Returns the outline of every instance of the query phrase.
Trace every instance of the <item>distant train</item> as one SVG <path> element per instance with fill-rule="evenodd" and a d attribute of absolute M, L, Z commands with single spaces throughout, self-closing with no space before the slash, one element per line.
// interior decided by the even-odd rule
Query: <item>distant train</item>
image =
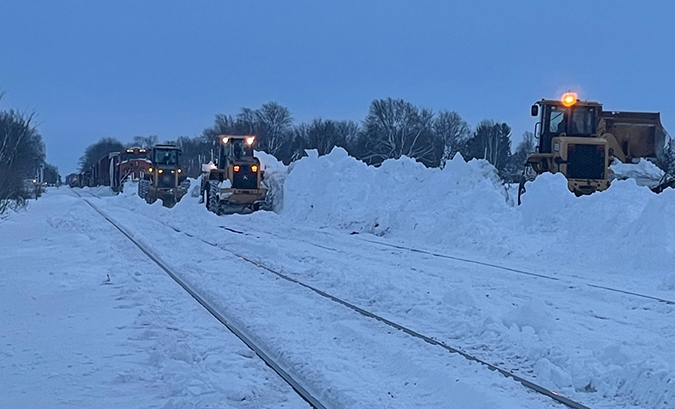
<path fill-rule="evenodd" d="M 100 159 L 90 168 L 78 174 L 71 174 L 67 176 L 66 183 L 72 187 L 84 187 L 109 186 L 115 191 L 121 191 L 124 182 L 130 179 L 136 181 L 140 179 L 143 173 L 148 173 L 152 165 L 149 155 L 149 150 L 144 148 L 134 147 L 117 152 L 112 152 Z"/>

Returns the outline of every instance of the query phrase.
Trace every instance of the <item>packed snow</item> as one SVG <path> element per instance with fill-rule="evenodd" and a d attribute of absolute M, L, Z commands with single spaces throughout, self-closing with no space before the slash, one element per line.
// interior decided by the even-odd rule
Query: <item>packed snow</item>
<path fill-rule="evenodd" d="M 455 157 L 442 169 L 428 169 L 411 159 L 388 160 L 379 167 L 369 167 L 338 148 L 325 157 L 312 153 L 288 167 L 260 153 L 276 211 L 217 217 L 206 210 L 191 193 L 173 208 L 149 205 L 136 196 L 133 184 L 116 196 L 106 188 L 76 189 L 181 274 L 322 399 L 334 408 L 389 407 L 536 408 L 561 406 L 527 391 L 521 385 L 481 366 L 392 330 L 240 260 L 237 255 L 247 257 L 595 408 L 671 408 L 675 406 L 675 305 L 599 288 L 604 287 L 675 301 L 675 189 L 657 195 L 631 179 L 614 181 L 609 190 L 578 198 L 568 191 L 564 176 L 546 174 L 527 184 L 522 206 L 514 206 L 513 190 L 503 187 L 489 163 Z M 0 223 L 0 304 L 3 316 L 0 407 L 114 406 L 119 407 L 307 407 L 288 386 L 222 328 L 73 191 L 53 188 L 23 213 L 12 214 Z M 177 228 L 218 247 L 176 232 Z"/>

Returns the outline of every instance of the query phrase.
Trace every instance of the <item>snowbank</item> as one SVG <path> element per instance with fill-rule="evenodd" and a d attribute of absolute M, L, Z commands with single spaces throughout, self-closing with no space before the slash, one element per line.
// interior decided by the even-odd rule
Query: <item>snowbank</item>
<path fill-rule="evenodd" d="M 378 235 L 402 235 L 406 238 L 426 242 L 454 245 L 468 241 L 474 245 L 503 246 L 505 237 L 494 234 L 494 226 L 512 218 L 515 213 L 513 208 L 506 206 L 506 197 L 493 168 L 487 162 L 474 160 L 466 163 L 459 154 L 442 169 L 429 169 L 412 159 L 387 160 L 379 168 L 369 166 L 348 156 L 345 150 L 337 147 L 327 156 L 309 156 L 295 163 L 284 186 L 284 209 L 282 215 L 315 224 L 335 226 L 359 232 L 366 232 Z"/>
<path fill-rule="evenodd" d="M 637 163 L 623 163 L 615 159 L 610 168 L 614 174 L 615 178 L 620 179 L 634 179 L 639 185 L 644 186 L 653 187 L 657 185 L 663 180 L 664 172 L 650 161 L 641 158 Z"/>
<path fill-rule="evenodd" d="M 284 198 L 281 216 L 320 227 L 334 227 L 389 237 L 409 242 L 517 259 L 536 257 L 549 264 L 571 267 L 582 266 L 591 274 L 594 269 L 629 275 L 638 274 L 660 279 L 663 288 L 672 288 L 670 275 L 675 265 L 675 192 L 671 188 L 658 196 L 633 180 L 615 181 L 607 191 L 577 198 L 568 190 L 565 178 L 560 174 L 545 174 L 527 184 L 522 206 L 514 206 L 489 163 L 482 160 L 465 161 L 459 154 L 442 169 L 428 168 L 410 158 L 386 161 L 379 167 L 372 167 L 351 157 L 342 148 L 335 148 L 330 154 L 320 157 L 314 153 L 291 165 L 283 188 Z"/>

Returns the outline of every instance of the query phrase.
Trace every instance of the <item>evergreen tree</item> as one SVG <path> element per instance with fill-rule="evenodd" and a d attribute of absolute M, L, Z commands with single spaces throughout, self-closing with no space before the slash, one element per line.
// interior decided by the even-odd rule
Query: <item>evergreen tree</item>
<path fill-rule="evenodd" d="M 116 139 L 108 137 L 103 137 L 97 142 L 88 146 L 85 151 L 84 155 L 79 160 L 79 170 L 83 172 L 91 168 L 102 158 L 112 152 L 119 152 L 126 148 L 121 142 Z"/>
<path fill-rule="evenodd" d="M 485 120 L 480 122 L 472 136 L 465 145 L 462 151 L 463 156 L 468 160 L 474 158 L 485 159 L 493 165 L 502 177 L 505 175 L 511 147 L 511 141 L 510 137 L 511 129 L 506 123 L 496 123 L 490 120 Z"/>

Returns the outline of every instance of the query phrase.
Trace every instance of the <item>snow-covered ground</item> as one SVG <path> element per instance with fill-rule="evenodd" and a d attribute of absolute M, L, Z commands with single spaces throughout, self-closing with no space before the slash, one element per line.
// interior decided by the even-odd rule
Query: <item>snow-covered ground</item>
<path fill-rule="evenodd" d="M 548 399 L 535 396 L 518 384 L 480 366 L 399 333 L 242 261 L 231 253 L 240 254 L 582 402 L 593 408 L 675 408 L 675 305 L 598 288 L 603 286 L 675 301 L 675 190 L 668 189 L 658 196 L 631 180 L 615 181 L 608 191 L 577 199 L 569 192 L 561 175 L 543 175 L 527 186 L 522 206 L 514 207 L 513 192 L 502 188 L 488 163 L 455 158 L 443 169 L 429 169 L 410 159 L 388 161 L 378 168 L 368 167 L 337 148 L 328 156 L 303 158 L 288 169 L 263 156 L 277 187 L 276 211 L 219 217 L 209 213 L 189 194 L 172 209 L 146 204 L 130 190 L 119 196 L 104 196 L 105 189 L 83 190 L 101 197 L 89 199 L 183 275 L 333 407 L 416 407 L 509 408 L 560 407 Z M 0 276 L 3 316 L 0 406 L 40 406 L 44 397 L 52 407 L 108 399 L 120 407 L 304 407 L 282 382 L 212 320 L 82 200 L 65 189 L 51 190 L 26 211 L 0 222 Z M 227 252 L 176 232 L 176 228 L 218 245 Z M 434 254 L 412 252 L 400 246 L 426 250 Z M 36 394 L 35 384 L 53 393 Z"/>
<path fill-rule="evenodd" d="M 49 189 L 44 197 L 30 204 L 27 212 L 12 215 L 0 224 L 0 403 L 1 408 L 212 408 L 229 407 L 248 408 L 273 407 L 298 408 L 309 407 L 270 369 L 113 227 L 67 187 Z"/>

